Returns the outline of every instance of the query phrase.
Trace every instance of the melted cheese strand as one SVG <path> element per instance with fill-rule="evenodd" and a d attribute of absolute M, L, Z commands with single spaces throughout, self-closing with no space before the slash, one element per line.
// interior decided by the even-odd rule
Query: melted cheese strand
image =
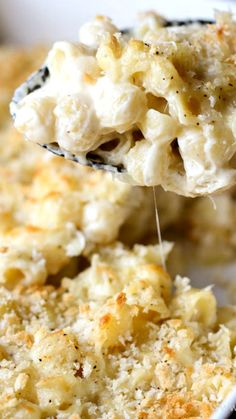
<path fill-rule="evenodd" d="M 216 203 L 214 199 L 210 194 L 208 197 L 212 204 L 214 210 L 216 211 L 217 208 Z"/>
<path fill-rule="evenodd" d="M 162 263 L 163 268 L 166 270 L 166 266 L 164 252 L 162 239 L 161 234 L 160 224 L 158 211 L 157 204 L 156 189 L 157 188 L 153 187 L 153 193 L 155 210 L 156 226 L 157 232 L 158 242 L 160 246 L 160 250 Z"/>

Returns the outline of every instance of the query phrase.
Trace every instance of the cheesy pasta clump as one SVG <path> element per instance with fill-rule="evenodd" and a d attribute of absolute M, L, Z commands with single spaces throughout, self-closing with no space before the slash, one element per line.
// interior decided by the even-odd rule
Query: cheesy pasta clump
<path fill-rule="evenodd" d="M 43 84 L 28 88 L 28 94 L 21 100 L 15 96 L 10 109 L 15 117 L 15 126 L 28 139 L 42 145 L 58 144 L 65 156 L 78 156 L 85 165 L 89 160 L 117 168 L 119 178 L 135 184 L 148 186 L 161 185 L 164 189 L 188 196 L 204 195 L 228 188 L 235 182 L 236 175 L 234 160 L 236 149 L 235 107 L 236 93 L 235 39 L 236 35 L 236 25 L 229 14 L 224 13 L 216 15 L 216 23 L 206 25 L 190 24 L 179 27 L 166 27 L 165 21 L 153 15 L 147 19 L 129 35 L 120 33 L 108 18 L 100 16 L 80 29 L 81 42 L 76 44 L 65 42 L 57 42 L 50 51 L 42 72 Z"/>

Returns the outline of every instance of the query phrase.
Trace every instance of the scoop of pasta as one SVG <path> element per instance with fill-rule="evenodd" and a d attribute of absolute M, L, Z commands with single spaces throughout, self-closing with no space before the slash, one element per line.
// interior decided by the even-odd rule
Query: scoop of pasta
<path fill-rule="evenodd" d="M 180 26 L 167 26 L 164 20 L 153 14 L 143 16 L 141 24 L 128 35 L 120 32 L 108 18 L 99 16 L 80 29 L 80 43 L 57 42 L 50 51 L 44 68 L 17 91 L 11 105 L 11 112 L 14 116 L 16 128 L 28 139 L 63 155 L 86 164 L 93 162 L 97 167 L 113 169 L 122 180 L 145 186 L 161 185 L 164 189 L 188 196 L 204 195 L 228 188 L 235 182 L 236 122 L 236 25 L 230 14 L 219 13 L 214 24 L 187 23 Z"/>

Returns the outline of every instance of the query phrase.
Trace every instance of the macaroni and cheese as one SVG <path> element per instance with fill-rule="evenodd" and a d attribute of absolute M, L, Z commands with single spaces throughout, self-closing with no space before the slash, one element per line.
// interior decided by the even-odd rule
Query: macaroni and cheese
<path fill-rule="evenodd" d="M 25 418 L 56 417 L 61 419 L 100 418 L 167 418 L 209 418 L 213 410 L 227 395 L 235 383 L 235 355 L 232 349 L 235 344 L 235 311 L 222 308 L 218 313 L 215 299 L 210 288 L 200 290 L 191 288 L 188 279 L 177 277 L 175 284 L 175 293 L 171 292 L 172 282 L 169 276 L 160 266 L 161 259 L 159 246 L 136 246 L 130 251 L 118 242 L 92 254 L 88 268 L 72 279 L 64 278 L 59 288 L 49 285 L 23 287 L 18 285 L 11 292 L 0 286 L 0 310 L 1 318 L 0 341 L 0 414 L 2 418 Z M 172 246 L 165 242 L 164 251 L 166 255 Z"/>
<path fill-rule="evenodd" d="M 33 81 L 18 90 L 11 105 L 11 111 L 15 118 L 15 126 L 27 139 L 42 145 L 58 144 L 65 155 L 79 156 L 84 165 L 90 160 L 116 167 L 119 179 L 139 185 L 161 185 L 164 189 L 188 196 L 204 195 L 225 189 L 235 183 L 236 175 L 234 160 L 236 149 L 236 128 L 235 119 L 236 81 L 235 51 L 236 25 L 229 13 L 216 14 L 216 23 L 204 25 L 192 24 L 179 27 L 166 27 L 163 20 L 154 15 L 148 16 L 130 36 L 121 33 L 108 18 L 100 16 L 80 29 L 81 43 L 57 42 L 49 53 L 44 67 L 41 71 L 41 83 L 33 85 Z M 21 99 L 23 89 L 27 96 Z"/>

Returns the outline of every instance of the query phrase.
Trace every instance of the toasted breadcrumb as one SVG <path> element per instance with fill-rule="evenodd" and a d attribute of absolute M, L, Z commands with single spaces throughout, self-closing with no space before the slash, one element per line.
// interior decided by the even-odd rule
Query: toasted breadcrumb
<path fill-rule="evenodd" d="M 61 418 L 76 417 L 95 418 L 135 418 L 188 418 L 193 417 L 208 418 L 213 410 L 227 395 L 235 383 L 235 356 L 231 346 L 235 339 L 234 329 L 230 325 L 231 313 L 222 309 L 218 318 L 215 299 L 210 289 L 193 289 L 186 278 L 177 277 L 175 291 L 172 295 L 170 277 L 160 266 L 160 249 L 156 246 L 136 246 L 131 250 L 126 249 L 122 244 L 116 243 L 91 256 L 89 267 L 73 279 L 65 278 L 59 288 L 49 285 L 23 287 L 18 285 L 10 292 L 2 286 L 0 290 L 1 335 L 0 340 L 0 414 L 2 418 L 54 416 Z M 166 243 L 166 252 L 171 248 Z"/>

